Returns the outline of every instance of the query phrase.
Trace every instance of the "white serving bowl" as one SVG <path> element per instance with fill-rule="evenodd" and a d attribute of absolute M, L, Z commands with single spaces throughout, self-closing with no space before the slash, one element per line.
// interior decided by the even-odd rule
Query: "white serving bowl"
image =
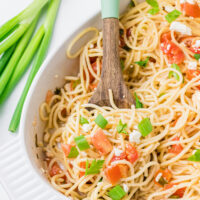
<path fill-rule="evenodd" d="M 64 77 L 66 75 L 75 75 L 78 73 L 79 59 L 75 59 L 71 60 L 66 57 L 66 51 L 67 47 L 72 39 L 80 32 L 85 28 L 92 26 L 101 29 L 101 20 L 100 13 L 88 21 L 80 28 L 68 38 L 65 41 L 44 63 L 37 75 L 29 91 L 24 107 L 22 114 L 20 129 L 19 141 L 17 142 L 24 153 L 25 161 L 24 161 L 29 168 L 21 170 L 21 174 L 25 173 L 23 177 L 21 182 L 29 181 L 25 187 L 27 191 L 23 188 L 24 193 L 27 193 L 28 189 L 34 191 L 29 195 L 36 195 L 35 200 L 59 200 L 66 199 L 66 197 L 60 193 L 55 190 L 50 184 L 44 175 L 41 170 L 42 163 L 40 159 L 37 159 L 36 152 L 41 156 L 42 152 L 38 152 L 35 145 L 35 135 L 37 135 L 38 140 L 42 140 L 43 137 L 44 123 L 42 123 L 39 117 L 39 108 L 40 104 L 45 100 L 46 93 L 49 89 L 53 90 L 57 87 L 61 87 L 65 84 Z M 121 0 L 120 8 L 122 12 L 124 11 L 130 1 L 131 0 Z M 21 200 L 28 200 L 28 195 L 23 194 L 25 195 L 19 198 Z M 30 170 L 31 174 L 29 178 L 28 175 L 27 169 Z M 37 189 L 31 189 L 34 185 Z M 18 148 L 16 144 L 16 152 Z"/>

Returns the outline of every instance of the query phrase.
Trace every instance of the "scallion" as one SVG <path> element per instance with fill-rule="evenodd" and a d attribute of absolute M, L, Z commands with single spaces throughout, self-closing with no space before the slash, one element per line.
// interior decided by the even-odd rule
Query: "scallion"
<path fill-rule="evenodd" d="M 79 123 L 82 125 L 85 124 L 89 124 L 89 121 L 85 118 L 81 116 L 80 117 Z"/>
<path fill-rule="evenodd" d="M 85 137 L 86 136 L 81 135 L 79 136 L 74 138 L 75 141 L 77 145 L 80 150 L 81 151 L 82 151 L 86 150 L 90 148 L 90 146 L 87 141 Z"/>
<path fill-rule="evenodd" d="M 72 146 L 70 152 L 68 156 L 68 158 L 76 158 L 79 154 L 79 153 L 76 147 L 74 146 Z"/>
<path fill-rule="evenodd" d="M 146 67 L 149 60 L 149 57 L 148 57 L 143 61 L 138 61 L 134 63 L 137 64 L 142 67 Z"/>
<path fill-rule="evenodd" d="M 95 122 L 100 128 L 104 129 L 108 123 L 108 121 L 100 114 L 99 113 L 95 120 Z"/>
<path fill-rule="evenodd" d="M 146 0 L 146 2 L 153 8 L 149 10 L 148 13 L 152 15 L 154 15 L 158 13 L 159 11 L 159 5 L 157 1 L 155 0 Z"/>
<path fill-rule="evenodd" d="M 126 122 L 124 125 L 121 120 L 121 118 L 117 126 L 117 132 L 120 133 L 128 134 L 126 130 L 125 130 L 127 126 Z"/>
<path fill-rule="evenodd" d="M 169 78 L 173 77 L 172 76 L 177 80 L 179 81 L 180 79 L 179 75 L 175 72 L 174 71 L 170 71 L 169 74 Z M 176 64 L 172 64 L 171 66 L 174 70 L 175 69 L 181 73 L 180 67 Z"/>
<path fill-rule="evenodd" d="M 188 158 L 189 161 L 200 162 L 200 149 L 197 149 L 193 155 Z"/>
<path fill-rule="evenodd" d="M 197 60 L 199 60 L 200 58 L 200 54 L 194 54 L 194 58 Z"/>
<path fill-rule="evenodd" d="M 153 129 L 151 122 L 149 118 L 145 118 L 138 124 L 138 128 L 143 137 L 144 137 L 151 133 Z"/>
<path fill-rule="evenodd" d="M 100 173 L 100 168 L 101 170 L 105 161 L 103 160 L 96 160 L 98 161 L 94 160 L 93 160 L 89 168 L 89 164 L 88 159 L 86 163 L 86 168 L 85 175 L 98 174 Z"/>
<path fill-rule="evenodd" d="M 126 193 L 120 185 L 118 185 L 113 188 L 108 192 L 108 196 L 111 197 L 112 200 L 121 200 L 126 194 Z"/>
<path fill-rule="evenodd" d="M 136 106 L 135 104 L 136 108 L 143 108 L 143 105 L 140 101 L 136 93 L 134 93 L 135 99 Z"/>
<path fill-rule="evenodd" d="M 177 19 L 182 13 L 179 11 L 175 9 L 176 10 L 172 10 L 174 11 L 168 13 L 165 17 L 168 22 L 170 23 Z"/>
<path fill-rule="evenodd" d="M 125 67 L 124 60 L 122 59 L 120 59 L 120 64 L 122 71 L 123 71 Z"/>

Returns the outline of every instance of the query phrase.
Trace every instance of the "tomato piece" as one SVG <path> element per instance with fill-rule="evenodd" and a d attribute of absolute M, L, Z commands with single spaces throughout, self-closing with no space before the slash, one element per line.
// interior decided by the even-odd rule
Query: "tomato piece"
<path fill-rule="evenodd" d="M 188 69 L 186 72 L 186 78 L 187 76 L 188 80 L 191 80 L 196 77 L 200 75 L 200 70 L 192 70 Z M 196 86 L 200 91 L 200 85 L 199 85 L 197 86 Z M 199 79 L 198 81 L 200 81 Z"/>
<path fill-rule="evenodd" d="M 197 3 L 193 4 L 187 3 L 189 2 L 185 2 L 181 4 L 181 10 L 185 12 L 184 13 L 188 16 L 194 17 L 195 18 L 200 17 L 200 9 Z"/>
<path fill-rule="evenodd" d="M 176 192 L 171 195 L 173 196 L 177 196 L 181 198 L 183 197 L 186 189 L 186 187 L 182 188 L 181 188 L 177 190 L 176 191 Z M 167 184 L 164 188 L 166 190 L 171 188 L 175 185 L 178 185 L 178 183 L 169 183 L 171 184 Z"/>
<path fill-rule="evenodd" d="M 80 168 L 82 168 L 86 169 L 86 162 L 80 162 Z M 81 171 L 79 175 L 79 177 L 81 177 L 85 175 L 85 174 L 86 173 Z"/>
<path fill-rule="evenodd" d="M 48 90 L 46 94 L 45 102 L 48 104 L 50 103 L 51 99 L 53 96 L 53 92 L 50 90 Z"/>
<path fill-rule="evenodd" d="M 59 165 L 57 165 L 59 164 L 55 162 L 52 166 L 49 172 L 50 176 L 52 177 L 58 174 L 61 174 L 63 172 Z"/>
<path fill-rule="evenodd" d="M 98 85 L 98 83 L 93 83 L 89 85 L 89 88 L 92 90 L 90 91 L 94 91 L 94 89 L 96 89 Z"/>
<path fill-rule="evenodd" d="M 111 162 L 115 162 L 114 161 L 126 159 L 126 154 L 127 153 L 123 152 L 119 155 L 121 156 L 118 156 L 114 155 L 111 160 Z"/>
<path fill-rule="evenodd" d="M 122 179 L 123 178 L 129 177 L 128 176 L 129 167 L 127 165 L 123 164 L 118 164 L 120 171 Z"/>
<path fill-rule="evenodd" d="M 100 154 L 105 155 L 112 151 L 112 146 L 110 142 L 107 137 L 101 129 L 99 129 L 93 136 L 91 139 L 91 141 L 94 146 L 100 153 Z"/>
<path fill-rule="evenodd" d="M 126 36 L 129 37 L 131 36 L 131 28 L 128 28 L 126 31 Z"/>
<path fill-rule="evenodd" d="M 179 64 L 183 62 L 185 58 L 185 56 L 182 50 L 175 44 L 171 41 L 171 36 L 169 32 L 164 34 L 161 37 L 161 45 L 160 47 L 162 51 L 167 57 L 169 63 L 171 64 L 176 63 L 174 64 Z"/>
<path fill-rule="evenodd" d="M 61 144 L 61 147 L 66 157 L 68 157 L 69 153 L 70 153 L 71 149 L 73 146 L 69 144 Z"/>
<path fill-rule="evenodd" d="M 121 172 L 119 165 L 113 165 L 115 166 L 111 166 L 105 169 L 105 174 L 109 182 L 113 185 L 117 184 L 122 177 Z"/>
<path fill-rule="evenodd" d="M 130 143 L 129 142 L 126 146 L 125 150 L 126 156 L 126 158 L 129 162 L 134 163 L 139 157 L 138 152 L 134 146 Z"/>
<path fill-rule="evenodd" d="M 182 145 L 180 144 L 175 144 L 171 146 L 168 151 L 170 153 L 179 154 L 183 149 Z M 178 141 L 181 139 L 178 137 L 179 136 L 175 137 L 172 141 Z"/>
<path fill-rule="evenodd" d="M 157 171 L 155 175 L 154 182 L 155 184 L 162 187 L 169 183 L 169 181 L 170 181 L 172 177 L 172 173 L 167 169 L 161 169 Z M 160 179 L 159 177 L 159 180 L 157 180 L 157 175 L 158 177 L 161 173 Z"/>

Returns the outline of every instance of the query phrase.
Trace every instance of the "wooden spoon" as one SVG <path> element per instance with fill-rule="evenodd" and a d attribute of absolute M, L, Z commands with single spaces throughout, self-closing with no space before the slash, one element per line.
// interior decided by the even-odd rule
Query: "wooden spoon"
<path fill-rule="evenodd" d="M 101 79 L 96 90 L 90 100 L 89 103 L 95 104 L 101 106 L 111 106 L 110 103 L 108 90 L 110 89 L 112 90 L 114 102 L 117 107 L 122 108 L 128 108 L 135 103 L 133 98 L 125 84 L 123 79 L 119 55 L 119 0 L 102 0 L 102 7 L 103 29 L 103 64 L 101 76 Z"/>

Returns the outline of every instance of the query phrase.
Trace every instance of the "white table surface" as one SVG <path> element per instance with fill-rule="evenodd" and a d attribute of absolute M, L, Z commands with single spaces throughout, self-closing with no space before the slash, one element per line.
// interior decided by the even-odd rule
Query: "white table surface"
<path fill-rule="evenodd" d="M 55 26 L 54 32 L 50 48 L 49 49 L 49 53 L 63 42 L 65 38 L 69 35 L 88 19 L 100 10 L 99 0 L 62 0 L 59 12 Z M 20 96 L 26 81 L 29 72 L 28 71 L 16 87 L 12 94 L 8 99 L 5 104 L 0 106 L 0 146 L 11 140 L 17 135 L 12 133 L 7 130 L 13 113 L 17 104 L 17 102 Z M 18 13 L 29 4 L 33 0 L 0 0 L 0 26 L 6 21 Z M 9 200 L 8 196 L 0 184 L 0 199 L 5 200 Z"/>

